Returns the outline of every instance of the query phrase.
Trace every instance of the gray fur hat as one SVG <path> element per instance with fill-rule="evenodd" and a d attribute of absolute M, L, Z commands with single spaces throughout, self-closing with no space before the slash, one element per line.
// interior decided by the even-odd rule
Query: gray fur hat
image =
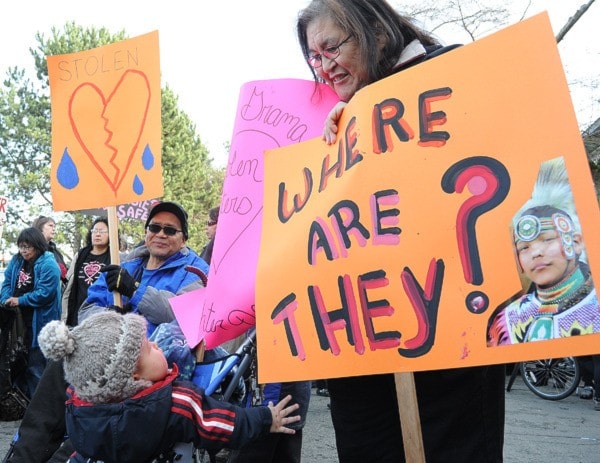
<path fill-rule="evenodd" d="M 107 311 L 92 315 L 77 326 L 71 329 L 61 321 L 52 321 L 45 325 L 38 336 L 39 345 L 45 357 L 55 361 L 63 360 L 66 381 L 72 385 L 80 398 L 94 404 L 113 403 L 122 401 L 134 395 L 153 383 L 146 380 L 137 380 L 133 377 L 143 341 L 146 336 L 146 323 L 144 317 L 134 314 L 122 315 L 112 311 Z"/>

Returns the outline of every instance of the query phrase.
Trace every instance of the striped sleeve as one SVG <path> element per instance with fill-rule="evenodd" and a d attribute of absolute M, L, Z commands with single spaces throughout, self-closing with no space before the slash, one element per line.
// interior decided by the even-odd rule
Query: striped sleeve
<path fill-rule="evenodd" d="M 204 448 L 213 448 L 217 447 L 238 448 L 268 433 L 272 420 L 270 410 L 266 407 L 259 407 L 244 409 L 215 399 L 204 395 L 203 391 L 190 383 L 174 383 L 172 391 L 172 397 L 171 414 L 183 419 L 189 424 L 185 427 L 188 431 L 193 425 L 193 435 L 189 436 L 197 446 Z"/>

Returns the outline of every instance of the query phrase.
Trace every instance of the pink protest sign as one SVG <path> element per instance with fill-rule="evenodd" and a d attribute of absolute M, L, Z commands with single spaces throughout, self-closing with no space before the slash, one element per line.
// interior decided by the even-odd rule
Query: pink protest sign
<path fill-rule="evenodd" d="M 181 328 L 186 339 L 191 346 L 195 346 L 201 341 L 202 332 L 198 329 L 202 316 L 202 311 L 198 309 L 199 304 L 202 304 L 206 296 L 205 294 L 206 288 L 202 288 L 195 291 L 190 292 L 174 297 L 169 300 L 175 314 L 177 321 Z"/>
<path fill-rule="evenodd" d="M 223 191 L 218 227 L 209 274 L 209 282 L 207 288 L 173 298 L 171 302 L 178 321 L 190 345 L 195 345 L 204 339 L 209 349 L 238 336 L 255 324 L 255 279 L 262 225 L 263 195 L 263 157 L 265 151 L 305 141 L 320 135 L 326 115 L 339 100 L 334 92 L 325 85 L 316 86 L 312 81 L 293 79 L 250 81 L 241 88 Z"/>

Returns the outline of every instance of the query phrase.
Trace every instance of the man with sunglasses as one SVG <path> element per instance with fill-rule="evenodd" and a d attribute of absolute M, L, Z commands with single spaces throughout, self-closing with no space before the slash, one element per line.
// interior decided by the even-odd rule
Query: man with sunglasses
<path fill-rule="evenodd" d="M 181 292 L 184 287 L 187 291 L 201 287 L 198 275 L 186 270 L 187 266 L 196 267 L 208 275 L 208 264 L 186 245 L 188 234 L 187 213 L 175 202 L 162 202 L 155 205 L 150 211 L 146 220 L 144 245 L 133 251 L 129 259 L 120 266 L 112 265 L 105 267 L 97 281 L 89 288 L 87 300 L 80 310 L 80 319 L 84 319 L 93 313 L 110 308 L 123 312 L 138 312 L 147 319 L 149 335 L 159 323 L 167 323 L 173 320 L 174 315 L 168 299 Z M 120 293 L 122 300 L 121 309 L 115 307 L 113 291 Z"/>
<path fill-rule="evenodd" d="M 162 202 L 155 205 L 149 213 L 145 226 L 144 244 L 135 249 L 121 265 L 106 266 L 96 281 L 89 287 L 87 299 L 80 309 L 78 317 L 80 322 L 94 313 L 109 310 L 140 313 L 147 319 L 148 335 L 152 332 L 158 324 L 171 322 L 175 318 L 168 300 L 176 295 L 203 287 L 202 280 L 197 273 L 186 270 L 188 266 L 195 267 L 208 275 L 208 264 L 186 245 L 188 234 L 187 212 L 174 202 Z M 64 440 L 66 428 L 64 418 L 65 413 L 66 387 L 61 362 L 49 362 L 33 399 L 27 410 L 19 429 L 19 438 L 13 449 L 13 454 L 8 461 L 12 463 L 38 463 L 66 461 L 72 450 L 70 442 Z M 121 306 L 115 305 L 114 296 L 115 291 L 121 294 Z"/>

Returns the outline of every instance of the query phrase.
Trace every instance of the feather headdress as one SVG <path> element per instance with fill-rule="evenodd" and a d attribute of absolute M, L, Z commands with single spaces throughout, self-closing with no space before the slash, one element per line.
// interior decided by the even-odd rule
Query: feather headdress
<path fill-rule="evenodd" d="M 576 212 L 572 190 L 569 181 L 563 156 L 557 157 L 541 164 L 537 179 L 533 189 L 531 198 L 523 205 L 515 215 L 512 222 L 513 230 L 517 231 L 518 227 L 523 218 L 534 211 L 542 209 L 557 209 L 567 215 L 572 223 L 572 233 L 581 233 L 581 227 L 578 216 Z M 585 251 L 583 251 L 580 260 L 585 260 Z"/>

